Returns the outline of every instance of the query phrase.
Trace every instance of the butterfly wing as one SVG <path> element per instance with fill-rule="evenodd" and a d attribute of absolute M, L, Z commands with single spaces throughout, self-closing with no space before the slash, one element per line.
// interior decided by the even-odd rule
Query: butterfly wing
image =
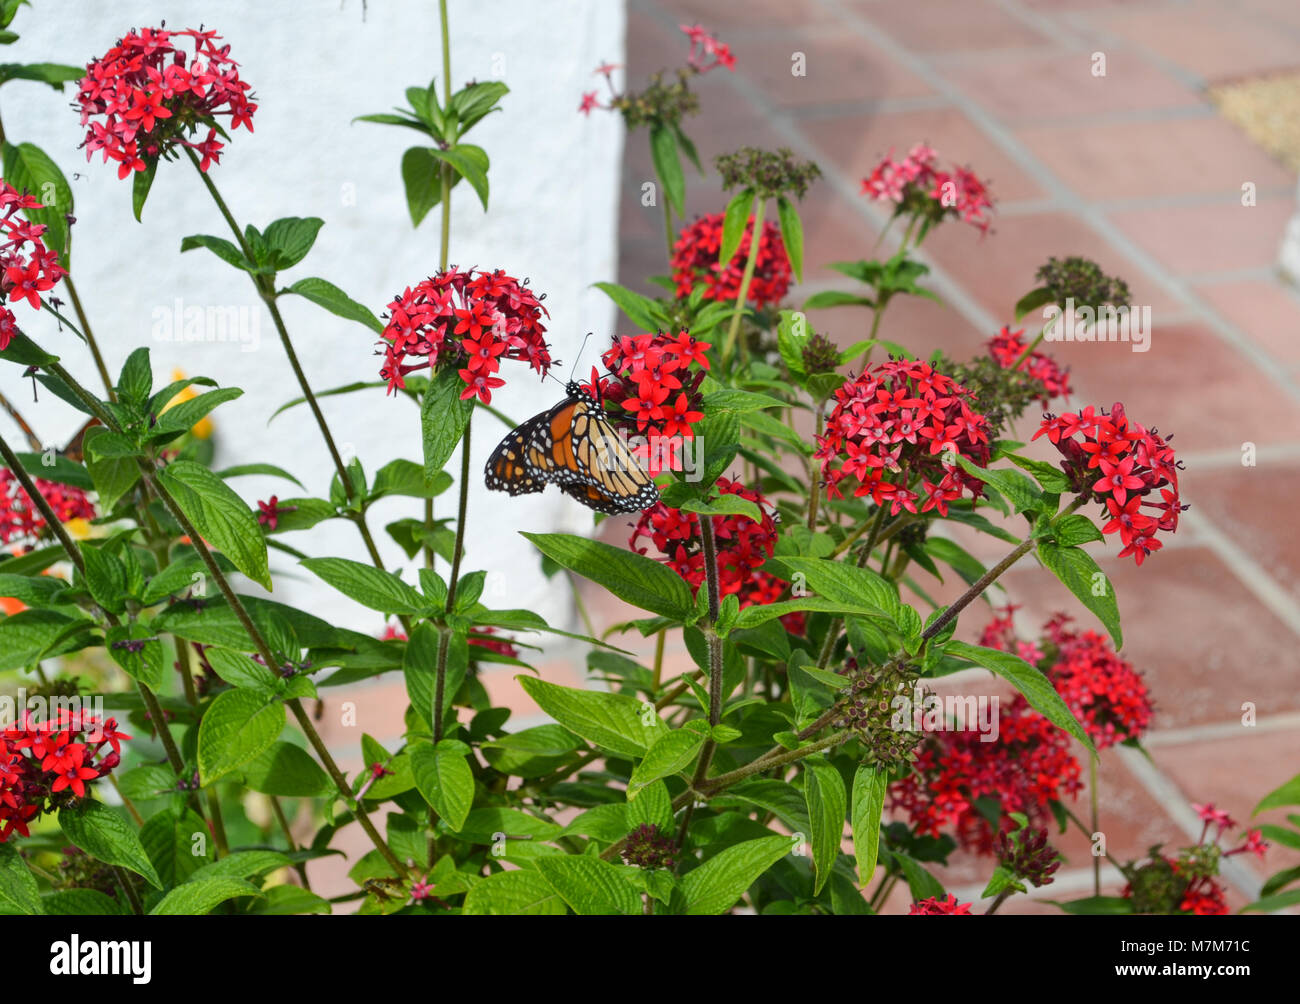
<path fill-rule="evenodd" d="M 618 434 L 597 403 L 585 393 L 572 393 L 555 407 L 528 420 L 504 438 L 489 458 L 485 471 L 486 487 L 515 495 L 541 492 L 547 484 L 558 484 L 563 492 L 595 510 L 611 514 L 643 510 L 658 501 L 658 492 L 652 480 Z"/>

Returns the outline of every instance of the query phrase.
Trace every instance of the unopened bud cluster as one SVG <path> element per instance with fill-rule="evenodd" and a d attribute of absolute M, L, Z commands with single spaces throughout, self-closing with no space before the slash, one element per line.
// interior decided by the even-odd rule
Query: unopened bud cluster
<path fill-rule="evenodd" d="M 1005 831 L 998 834 L 995 847 L 999 862 L 1007 870 L 1036 887 L 1040 887 L 1051 883 L 1053 874 L 1059 869 L 1061 862 L 1059 854 L 1048 842 L 1048 834 L 1044 828 L 1026 827 L 1012 833 Z"/>
<path fill-rule="evenodd" d="M 915 698 L 919 677 L 915 667 L 899 661 L 893 661 L 882 667 L 859 667 L 855 660 L 849 659 L 844 673 L 849 679 L 838 706 L 839 716 L 835 727 L 851 730 L 865 748 L 863 762 L 884 768 L 914 760 L 917 748 L 923 737 L 920 732 L 899 727 L 894 698 L 903 697 L 910 705 Z M 901 720 L 911 723 L 913 717 L 908 712 Z"/>

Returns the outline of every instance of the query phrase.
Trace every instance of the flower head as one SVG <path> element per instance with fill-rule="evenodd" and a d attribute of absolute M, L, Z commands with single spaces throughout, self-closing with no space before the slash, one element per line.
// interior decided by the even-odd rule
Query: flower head
<path fill-rule="evenodd" d="M 960 904 L 954 895 L 948 893 L 942 900 L 935 897 L 930 897 L 913 903 L 908 912 L 909 915 L 971 915 L 971 903 Z"/>
<path fill-rule="evenodd" d="M 924 220 L 927 228 L 948 216 L 958 217 L 986 234 L 991 222 L 988 214 L 994 207 L 986 184 L 967 168 L 956 166 L 949 172 L 936 167 L 936 152 L 924 144 L 917 144 L 900 160 L 895 160 L 892 149 L 862 182 L 861 192 L 875 200 L 895 203 L 895 215 L 908 215 Z"/>
<path fill-rule="evenodd" d="M 405 375 L 418 370 L 455 367 L 465 386 L 461 399 L 476 397 L 488 405 L 492 391 L 506 382 L 497 376 L 502 359 L 524 362 L 544 376 L 552 362 L 542 318 L 549 316 L 539 297 L 527 286 L 500 270 L 490 272 L 471 269 L 463 272 L 453 266 L 404 290 L 388 306 L 388 321 L 382 336 L 386 343 L 384 364 L 379 376 L 388 381 L 390 393 L 405 386 Z M 412 356 L 423 361 L 407 362 Z"/>
<path fill-rule="evenodd" d="M 1000 332 L 991 339 L 988 345 L 989 353 L 1002 369 L 1014 369 L 1025 374 L 1041 388 L 1040 399 L 1044 406 L 1054 397 L 1068 397 L 1071 393 L 1068 370 L 1062 368 L 1049 356 L 1036 350 L 1021 359 L 1027 344 L 1024 339 L 1024 328 L 1014 332 L 1004 325 Z"/>
<path fill-rule="evenodd" d="M 1178 496 L 1178 462 L 1168 442 L 1156 433 L 1128 419 L 1122 404 L 1116 403 L 1109 414 L 1096 414 L 1091 406 L 1077 413 L 1045 416 L 1033 439 L 1046 435 L 1065 459 L 1060 465 L 1079 491 L 1104 504 L 1103 517 L 1109 520 L 1102 528 L 1103 534 L 1118 533 L 1124 546 L 1119 557 L 1133 556 L 1139 567 L 1147 557 L 1163 545 L 1156 537 L 1157 532 L 1176 532 L 1180 513 L 1185 509 Z"/>
<path fill-rule="evenodd" d="M 116 161 L 119 178 L 148 170 L 161 159 L 171 159 L 179 147 L 200 157 L 203 172 L 218 161 L 224 145 L 216 136 L 226 134 L 220 120 L 227 119 L 230 132 L 242 126 L 251 132 L 257 104 L 251 100 L 250 85 L 240 79 L 237 65 L 215 32 L 196 30 L 171 31 L 147 28 L 140 32 L 129 32 L 103 55 L 87 65 L 87 72 L 78 85 L 76 101 L 86 133 L 83 143 L 89 161 L 98 150 L 105 162 Z"/>
<path fill-rule="evenodd" d="M 24 301 L 34 310 L 41 309 L 41 294 L 51 289 L 67 273 L 59 263 L 58 253 L 46 246 L 43 237 L 46 231 L 46 225 L 32 223 L 19 214 L 19 210 L 38 210 L 46 207 L 30 195 L 19 193 L 10 185 L 0 178 L 0 351 L 6 349 L 17 330 L 17 319 L 7 304 L 20 300 Z"/>
<path fill-rule="evenodd" d="M 722 239 L 723 214 L 715 213 L 700 218 L 683 229 L 674 245 L 671 266 L 678 299 L 688 297 L 698 284 L 704 284 L 704 298 L 719 301 L 734 301 L 739 293 L 753 235 L 753 217 L 749 221 L 736 253 L 725 266 L 718 261 Z M 757 307 L 778 303 L 789 289 L 792 272 L 779 227 L 769 221 L 764 221 L 755 269 L 747 294 L 747 300 Z"/>
<path fill-rule="evenodd" d="M 15 475 L 7 468 L 0 468 L 0 542 L 8 544 L 15 541 L 31 543 L 48 535 L 52 535 L 41 512 L 32 502 Z M 82 490 L 72 486 L 35 478 L 32 482 L 62 524 L 74 519 L 95 519 L 95 508 Z"/>
<path fill-rule="evenodd" d="M 982 492 L 982 483 L 965 472 L 956 461 L 960 455 L 983 467 L 990 457 L 986 418 L 968 407 L 969 390 L 925 363 L 891 359 L 839 387 L 835 394 L 835 402 L 815 454 L 830 498 L 839 497 L 852 481 L 857 481 L 854 496 L 869 496 L 877 506 L 889 502 L 896 511 L 902 507 L 912 512 L 935 509 L 946 516 L 949 503 L 967 489 L 977 498 Z M 919 479 L 924 498 L 913 493 L 909 485 L 913 478 Z"/>

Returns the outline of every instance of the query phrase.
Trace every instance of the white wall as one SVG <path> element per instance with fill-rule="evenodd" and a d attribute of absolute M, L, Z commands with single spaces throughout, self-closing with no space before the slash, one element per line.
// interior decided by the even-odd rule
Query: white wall
<path fill-rule="evenodd" d="M 309 258 L 282 276 L 283 285 L 310 274 L 329 279 L 379 314 L 392 295 L 438 267 L 438 211 L 412 230 L 399 174 L 400 154 L 420 137 L 410 130 L 351 122 L 352 117 L 404 104 L 403 90 L 440 74 L 440 44 L 435 0 L 351 0 L 206 0 L 119 0 L 107 5 L 74 0 L 38 0 L 11 25 L 22 38 L 0 55 L 5 61 L 85 64 L 133 26 L 208 27 L 223 34 L 259 102 L 253 135 L 239 129 L 212 175 L 240 222 L 264 226 L 278 216 L 319 216 L 327 221 Z M 456 88 L 469 80 L 503 79 L 511 88 L 503 108 L 477 126 L 470 140 L 486 148 L 492 160 L 490 213 L 463 184 L 453 197 L 451 261 L 461 266 L 502 267 L 547 295 L 553 351 L 568 367 L 586 330 L 606 337 L 614 320 L 610 304 L 590 283 L 616 277 L 616 197 L 623 133 L 616 116 L 575 114 L 581 91 L 592 86 L 591 68 L 604 59 L 623 61 L 624 5 L 610 0 L 495 0 L 491 3 L 451 0 L 452 79 Z M 68 106 L 74 87 L 59 94 L 39 83 L 13 82 L 0 89 L 0 113 L 10 142 L 34 141 L 55 158 L 71 181 L 76 202 L 72 271 L 113 374 L 134 346 L 151 344 L 157 386 L 177 367 L 246 389 L 246 396 L 216 412 L 221 466 L 261 459 L 288 468 L 315 494 L 325 495 L 333 465 L 305 406 L 266 424 L 272 410 L 299 392 L 270 321 L 246 278 L 202 249 L 179 254 L 181 236 L 193 233 L 229 234 L 189 162 L 162 164 L 141 224 L 132 219 L 130 181 L 118 181 L 113 165 L 85 162 L 77 113 Z M 533 552 L 515 531 L 590 528 L 590 514 L 556 492 L 516 499 L 482 489 L 482 463 L 506 429 L 492 419 L 475 420 L 467 568 L 504 571 L 509 590 L 492 605 L 531 608 L 553 617 L 568 617 L 569 594 L 542 579 Z M 295 296 L 280 301 L 296 348 L 315 390 L 378 377 L 372 334 Z M 418 411 L 409 401 L 373 391 L 321 402 L 338 442 L 352 445 L 370 473 L 394 457 L 420 458 Z M 169 309 L 177 296 L 188 306 L 245 306 L 259 324 L 256 352 L 227 344 L 170 343 L 151 338 L 157 308 Z M 306 605 L 318 614 L 363 630 L 379 630 L 378 615 L 370 617 L 272 551 L 278 598 Z M 37 406 L 15 366 L 0 367 L 0 387 L 45 439 L 61 442 L 79 426 L 79 415 L 46 394 Z M 562 392 L 519 364 L 506 363 L 493 404 L 518 421 L 547 406 Z M 20 306 L 20 324 L 94 386 L 94 368 L 74 337 Z M 310 553 L 365 557 L 352 526 L 331 523 L 285 539 Z M 390 567 L 407 563 L 381 526 L 420 509 L 418 499 L 379 502 L 370 517 Z M 247 500 L 300 493 L 286 482 L 247 478 L 232 483 Z M 454 490 L 436 501 L 439 516 L 454 512 Z M 2 415 L 6 437 L 16 430 Z"/>

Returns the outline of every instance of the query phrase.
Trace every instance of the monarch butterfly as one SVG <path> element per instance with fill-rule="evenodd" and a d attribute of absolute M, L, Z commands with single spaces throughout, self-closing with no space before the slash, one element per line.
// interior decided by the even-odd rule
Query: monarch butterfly
<path fill-rule="evenodd" d="M 485 469 L 486 487 L 515 495 L 542 492 L 547 484 L 557 484 L 563 492 L 591 509 L 611 515 L 648 509 L 660 499 L 656 486 L 608 419 L 599 401 L 576 381 L 566 383 L 566 398 L 554 407 L 531 418 L 509 433 L 491 454 Z"/>

